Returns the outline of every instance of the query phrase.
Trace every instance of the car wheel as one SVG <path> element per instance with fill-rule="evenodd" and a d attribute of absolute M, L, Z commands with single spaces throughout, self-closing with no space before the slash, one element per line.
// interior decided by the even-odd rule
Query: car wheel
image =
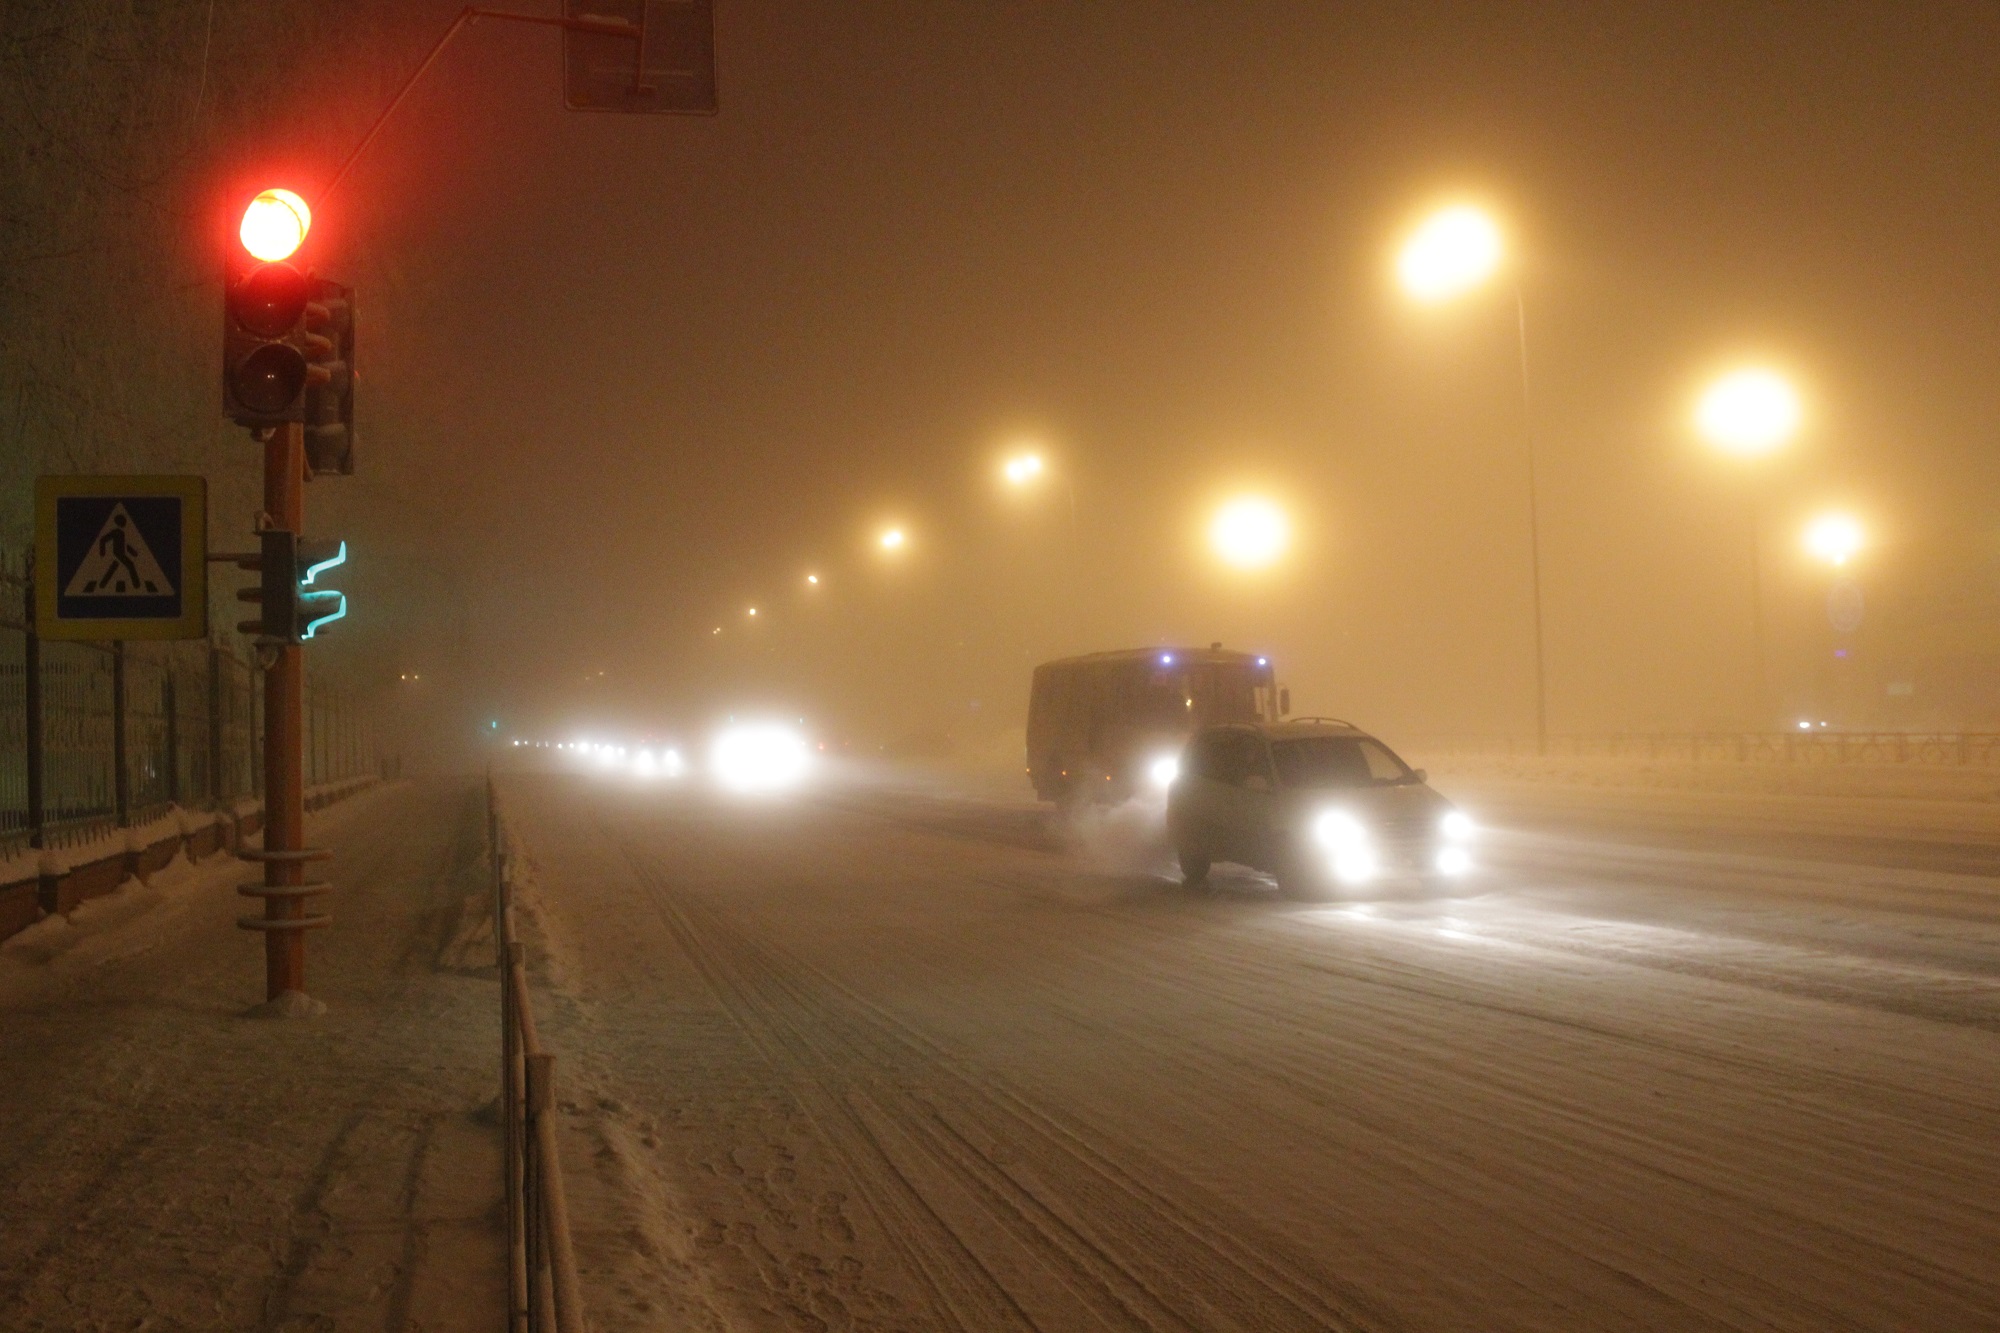
<path fill-rule="evenodd" d="M 1176 852 L 1185 887 L 1198 889 L 1205 887 L 1211 866 L 1211 859 L 1206 855 L 1186 847 L 1179 847 Z"/>

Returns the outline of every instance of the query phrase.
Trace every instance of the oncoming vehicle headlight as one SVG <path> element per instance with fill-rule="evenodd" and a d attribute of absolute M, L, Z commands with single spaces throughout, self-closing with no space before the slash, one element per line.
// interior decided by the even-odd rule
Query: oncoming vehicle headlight
<path fill-rule="evenodd" d="M 711 753 L 711 768 L 719 784 L 732 791 L 747 793 L 776 791 L 796 785 L 805 775 L 809 762 L 809 751 L 803 736 L 778 724 L 746 724 L 728 728 L 717 737 Z"/>
<path fill-rule="evenodd" d="M 1474 868 L 1470 853 L 1463 846 L 1446 846 L 1438 851 L 1436 858 L 1436 867 L 1440 874 L 1453 877 L 1465 875 Z"/>
<path fill-rule="evenodd" d="M 1314 839 L 1330 853 L 1334 875 L 1343 883 L 1352 884 L 1364 882 L 1374 877 L 1379 869 L 1379 861 L 1371 838 L 1365 826 L 1350 812 L 1333 810 L 1321 813 L 1314 821 L 1312 828 Z"/>
<path fill-rule="evenodd" d="M 1465 812 L 1458 810 L 1452 810 L 1445 814 L 1440 821 L 1440 831 L 1446 840 L 1460 843 L 1470 841 L 1477 831 L 1474 821 Z"/>
<path fill-rule="evenodd" d="M 1165 755 L 1154 759 L 1148 767 L 1148 775 L 1153 785 L 1163 791 L 1167 788 L 1179 777 L 1179 768 L 1178 757 L 1171 755 Z"/>

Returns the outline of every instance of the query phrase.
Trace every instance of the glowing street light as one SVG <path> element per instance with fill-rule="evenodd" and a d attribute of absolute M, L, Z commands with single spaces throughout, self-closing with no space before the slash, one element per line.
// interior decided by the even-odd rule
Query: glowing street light
<path fill-rule="evenodd" d="M 897 552 L 907 545 L 907 535 L 901 527 L 892 527 L 883 531 L 878 538 L 878 546 L 886 552 Z"/>
<path fill-rule="evenodd" d="M 301 196 L 287 189 L 275 188 L 265 190 L 255 196 L 246 209 L 239 230 L 239 237 L 246 251 L 258 260 L 267 263 L 281 261 L 292 255 L 304 241 L 311 224 L 311 211 Z"/>
<path fill-rule="evenodd" d="M 1247 496 L 1228 501 L 1216 511 L 1209 528 L 1210 544 L 1218 556 L 1232 566 L 1247 570 L 1264 568 L 1276 562 L 1289 543 L 1290 529 L 1285 513 L 1274 503 L 1261 497 Z"/>
<path fill-rule="evenodd" d="M 1397 258 L 1397 276 L 1406 294 L 1422 304 L 1439 304 L 1483 286 L 1498 275 L 1507 252 L 1499 224 L 1485 211 L 1463 203 L 1438 210 L 1419 225 L 1404 244 Z M 1547 752 L 1547 695 L 1542 600 L 1537 482 L 1524 293 L 1517 279 L 1512 284 L 1515 307 L 1527 489 L 1535 659 L 1537 753 Z"/>
<path fill-rule="evenodd" d="M 1866 544 L 1862 528 L 1856 520 L 1846 514 L 1830 513 L 1817 518 L 1805 528 L 1803 543 L 1807 551 L 1837 568 L 1844 566 Z"/>
<path fill-rule="evenodd" d="M 1760 457 L 1784 445 L 1796 432 L 1802 415 L 1799 397 L 1790 382 L 1776 372 L 1763 368 L 1744 368 L 1725 375 L 1713 382 L 1703 393 L 1696 404 L 1695 423 L 1703 435 L 1715 446 L 1743 457 Z"/>
<path fill-rule="evenodd" d="M 1006 460 L 1001 471 L 1009 484 L 1018 487 L 1024 486 L 1042 475 L 1045 470 L 1045 462 L 1038 453 L 1029 452 L 1016 455 Z"/>
<path fill-rule="evenodd" d="M 1485 283 L 1498 270 L 1505 251 L 1499 227 L 1486 212 L 1468 205 L 1457 205 L 1435 212 L 1414 231 L 1397 256 L 1397 275 L 1406 293 L 1426 304 L 1447 300 Z"/>
<path fill-rule="evenodd" d="M 1803 415 L 1798 394 L 1787 378 L 1766 367 L 1744 367 L 1725 374 L 1710 383 L 1695 402 L 1694 425 L 1711 445 L 1745 460 L 1767 457 L 1786 444 L 1796 433 Z M 1756 712 L 1761 715 L 1768 694 L 1762 590 L 1762 526 L 1754 495 L 1750 513 L 1750 567 L 1752 588 L 1751 629 Z"/>
<path fill-rule="evenodd" d="M 805 577 L 805 581 L 807 585 L 815 587 L 820 584 L 820 577 L 815 573 L 808 573 Z"/>
<path fill-rule="evenodd" d="M 747 616 L 754 619 L 758 614 L 758 610 L 755 606 L 752 606 L 747 609 Z"/>

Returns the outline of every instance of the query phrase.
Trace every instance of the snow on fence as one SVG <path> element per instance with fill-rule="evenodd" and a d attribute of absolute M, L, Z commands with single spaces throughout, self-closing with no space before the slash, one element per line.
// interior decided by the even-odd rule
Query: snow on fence
<path fill-rule="evenodd" d="M 488 835 L 493 884 L 494 937 L 501 984 L 502 1070 L 505 1137 L 504 1161 L 509 1254 L 509 1333 L 584 1333 L 585 1326 L 556 1132 L 554 1083 L 556 1058 L 539 1043 L 528 987 L 524 946 L 516 939 L 511 856 L 506 847 L 491 777 L 487 782 Z"/>
<path fill-rule="evenodd" d="M 1548 757 L 1634 759 L 1685 763 L 1896 764 L 1968 767 L 2000 767 L 2000 733 L 1925 733 L 1802 730 L 1774 732 L 1613 733 L 1549 736 L 1546 751 Z M 1462 735 L 1399 736 L 1403 748 L 1429 755 L 1529 757 L 1538 753 L 1533 737 Z"/>

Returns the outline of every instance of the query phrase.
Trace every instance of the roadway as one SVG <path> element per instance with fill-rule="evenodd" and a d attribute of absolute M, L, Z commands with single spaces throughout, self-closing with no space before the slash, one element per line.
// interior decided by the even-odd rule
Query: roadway
<path fill-rule="evenodd" d="M 1966 1329 L 2000 1326 L 2000 859 L 1978 813 L 1919 819 L 1894 803 L 1753 805 L 1510 789 L 1488 796 L 1487 873 L 1457 897 L 1388 892 L 1319 907 L 1281 901 L 1259 876 L 1223 871 L 1207 895 L 1182 890 L 1138 811 L 1066 829 L 1029 804 L 878 781 L 831 784 L 785 800 L 735 805 L 686 787 L 521 772 L 502 784 L 528 856 L 548 1042 L 562 1053 L 580 1243 L 596 1326 L 792 1329 Z"/>

